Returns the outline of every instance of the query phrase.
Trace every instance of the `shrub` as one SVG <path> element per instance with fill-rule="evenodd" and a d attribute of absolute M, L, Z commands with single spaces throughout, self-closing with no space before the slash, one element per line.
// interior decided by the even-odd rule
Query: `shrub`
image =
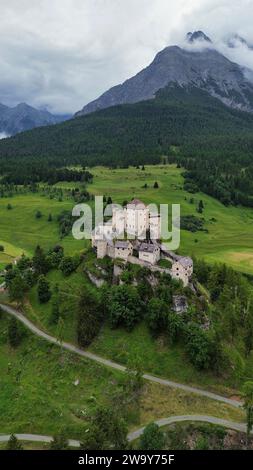
<path fill-rule="evenodd" d="M 140 443 L 140 449 L 143 450 L 162 450 L 165 443 L 164 435 L 162 431 L 160 430 L 158 425 L 155 423 L 150 423 L 150 424 L 146 426 L 142 435 L 141 434 Z"/>
<path fill-rule="evenodd" d="M 69 276 L 71 273 L 75 271 L 79 263 L 79 258 L 65 257 L 63 257 L 59 265 L 59 268 L 65 276 Z"/>

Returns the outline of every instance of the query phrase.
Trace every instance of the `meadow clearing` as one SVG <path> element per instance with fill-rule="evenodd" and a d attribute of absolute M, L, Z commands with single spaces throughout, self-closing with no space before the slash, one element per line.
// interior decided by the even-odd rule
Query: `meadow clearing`
<path fill-rule="evenodd" d="M 90 170 L 94 176 L 93 183 L 86 186 L 90 194 L 110 196 L 114 202 L 121 203 L 134 197 L 141 199 L 146 203 L 167 204 L 177 203 L 181 205 L 181 215 L 194 215 L 204 217 L 205 221 L 204 227 L 209 231 L 192 233 L 185 230 L 181 230 L 181 242 L 179 252 L 182 254 L 193 255 L 211 262 L 225 262 L 241 272 L 253 274 L 253 209 L 241 207 L 226 207 L 213 198 L 202 193 L 190 194 L 183 190 L 183 183 L 182 170 L 173 165 L 162 165 L 158 166 L 146 166 L 144 171 L 133 167 L 126 169 L 112 169 L 97 167 Z M 90 244 L 86 240 L 77 241 L 70 235 L 61 240 L 59 238 L 59 228 L 56 220 L 61 211 L 67 210 L 71 211 L 74 205 L 74 201 L 63 196 L 63 200 L 53 199 L 39 193 L 29 193 L 0 199 L 0 244 L 4 245 L 5 249 L 4 253 L 0 253 L 0 265 L 24 252 L 31 256 L 37 243 L 47 249 L 60 242 L 64 247 L 66 254 L 74 254 Z M 78 186 L 78 183 L 63 182 L 56 185 L 64 190 Z M 196 210 L 199 200 L 203 200 L 204 206 L 203 214 L 198 214 Z M 41 210 L 42 218 L 36 219 L 35 215 L 37 210 Z M 46 221 L 50 212 L 54 218 L 52 222 Z M 9 202 L 13 206 L 12 210 L 5 209 Z M 153 187 L 156 180 L 159 186 L 156 190 Z M 194 203 L 189 202 L 193 197 Z"/>

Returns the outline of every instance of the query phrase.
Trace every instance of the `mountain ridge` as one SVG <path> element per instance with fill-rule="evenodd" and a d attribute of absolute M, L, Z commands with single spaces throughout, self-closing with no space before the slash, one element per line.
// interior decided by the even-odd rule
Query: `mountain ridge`
<path fill-rule="evenodd" d="M 12 136 L 18 133 L 38 127 L 43 126 L 56 124 L 65 120 L 70 116 L 62 115 L 52 115 L 49 111 L 43 110 L 39 110 L 23 102 L 18 104 L 14 107 L 9 107 L 1 103 L 0 104 L 0 134 L 7 137 Z"/>
<path fill-rule="evenodd" d="M 165 48 L 157 54 L 151 64 L 123 83 L 115 86 L 110 89 L 93 101 L 84 106 L 75 116 L 85 115 L 95 111 L 120 104 L 135 103 L 149 99 L 153 99 L 158 90 L 165 87 L 171 83 L 176 82 L 181 86 L 194 85 L 205 90 L 214 97 L 219 99 L 227 106 L 249 112 L 253 112 L 253 83 L 245 75 L 246 69 L 231 61 L 213 47 L 211 39 L 201 31 L 197 31 L 192 33 L 188 33 L 186 39 L 188 44 L 196 44 L 204 45 L 204 49 L 189 49 L 177 46 L 169 46 Z M 249 70 L 248 76 L 253 72 Z"/>

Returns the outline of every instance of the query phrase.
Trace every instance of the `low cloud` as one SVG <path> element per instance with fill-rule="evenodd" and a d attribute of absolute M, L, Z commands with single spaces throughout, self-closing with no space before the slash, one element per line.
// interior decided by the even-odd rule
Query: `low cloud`
<path fill-rule="evenodd" d="M 0 132 L 0 140 L 6 138 L 10 136 L 8 135 L 4 132 Z"/>

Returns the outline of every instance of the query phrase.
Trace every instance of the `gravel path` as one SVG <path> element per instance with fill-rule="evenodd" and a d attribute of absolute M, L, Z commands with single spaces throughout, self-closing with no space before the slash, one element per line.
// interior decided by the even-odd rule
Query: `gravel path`
<path fill-rule="evenodd" d="M 167 418 L 160 419 L 155 421 L 158 425 L 160 427 L 180 422 L 202 422 L 209 423 L 222 426 L 231 429 L 242 432 L 246 432 L 246 425 L 242 423 L 238 423 L 222 419 L 217 418 L 212 416 L 200 415 L 183 415 L 181 416 L 174 416 Z M 50 436 L 39 435 L 33 434 L 14 434 L 19 440 L 23 441 L 38 442 L 49 443 L 54 439 Z M 140 437 L 143 432 L 145 428 L 143 427 L 128 434 L 128 441 L 130 442 Z M 68 442 L 71 447 L 80 447 L 80 441 L 69 439 Z M 8 442 L 10 435 L 0 435 L 0 442 Z"/>
<path fill-rule="evenodd" d="M 51 343 L 55 344 L 71 352 L 111 368 L 124 372 L 126 371 L 126 367 L 122 365 L 87 351 L 83 350 L 72 344 L 65 342 L 60 343 L 57 338 L 54 337 L 45 332 L 32 323 L 29 319 L 18 310 L 12 307 L 2 304 L 0 304 L 2 310 L 18 319 L 21 322 L 31 331 L 36 335 Z M 237 408 L 239 408 L 243 405 L 239 401 L 228 398 L 215 393 L 169 380 L 167 379 L 163 379 L 146 373 L 142 376 L 148 381 L 158 383 L 162 385 L 192 393 L 210 398 Z"/>

